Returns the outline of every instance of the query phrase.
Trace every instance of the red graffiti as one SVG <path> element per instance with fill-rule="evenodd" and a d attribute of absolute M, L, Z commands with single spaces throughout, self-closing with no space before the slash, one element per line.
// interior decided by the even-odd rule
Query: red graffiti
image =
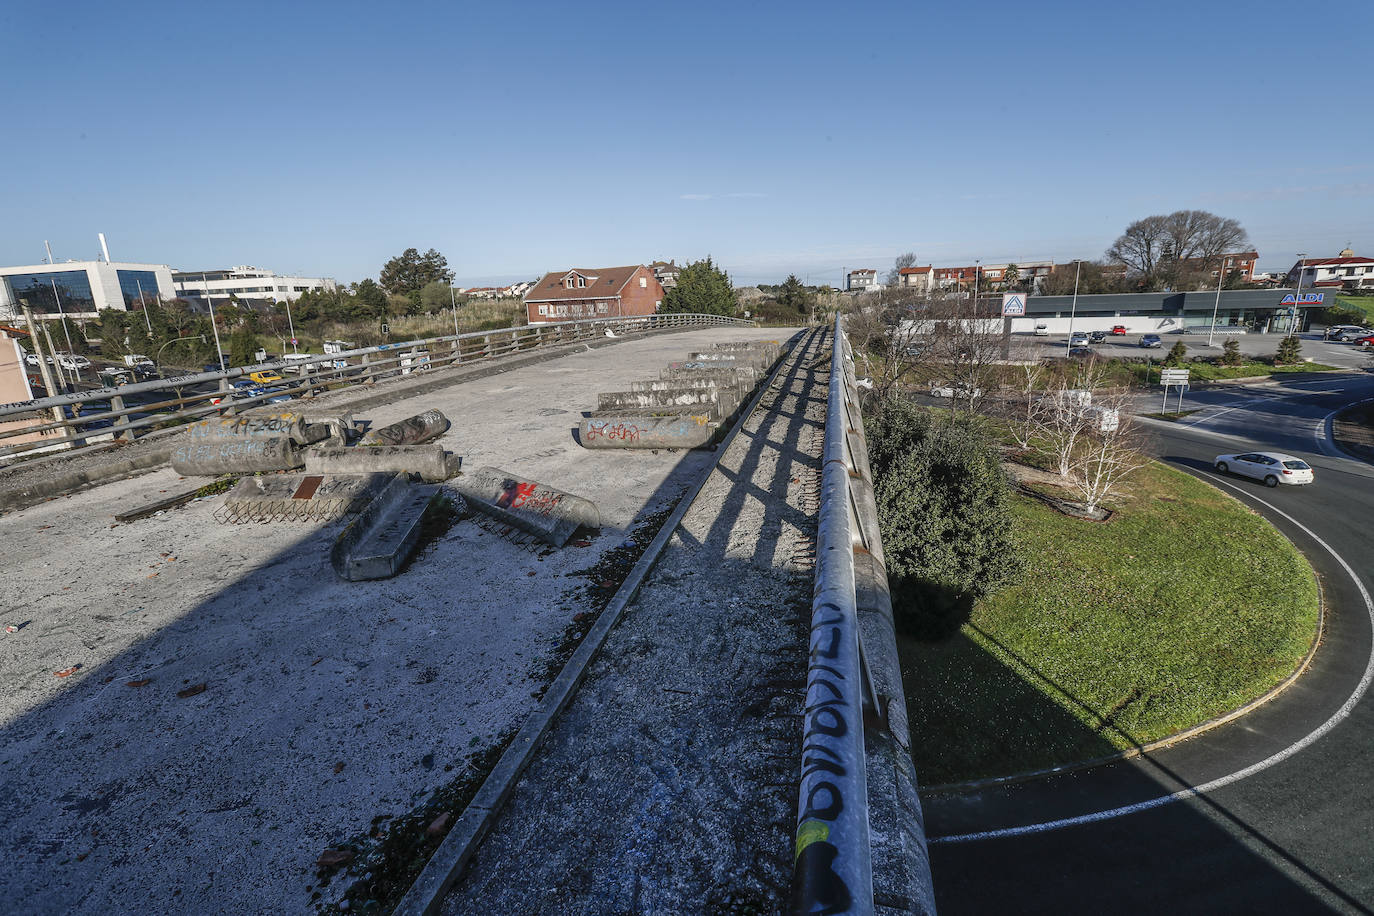
<path fill-rule="evenodd" d="M 591 442 L 599 437 L 611 440 L 620 440 L 630 442 L 639 442 L 641 430 L 638 426 L 621 423 L 614 424 L 606 423 L 596 424 L 588 424 L 587 439 Z"/>

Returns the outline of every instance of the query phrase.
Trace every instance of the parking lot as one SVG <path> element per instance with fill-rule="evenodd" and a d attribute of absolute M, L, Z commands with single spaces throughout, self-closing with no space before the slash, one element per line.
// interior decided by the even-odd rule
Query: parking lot
<path fill-rule="evenodd" d="M 1214 335 L 1211 348 L 1207 347 L 1207 334 L 1161 333 L 1161 348 L 1153 349 L 1139 347 L 1143 332 L 1109 337 L 1090 346 L 1105 358 L 1146 358 L 1161 359 L 1176 342 L 1184 342 L 1190 357 L 1205 356 L 1219 356 L 1226 339 L 1236 339 L 1243 354 L 1254 357 L 1274 355 L 1283 335 L 1271 334 Z M 1358 369 L 1374 366 L 1370 351 L 1350 343 L 1323 340 L 1319 331 L 1300 333 L 1303 357 L 1319 364 L 1351 369 Z M 1037 338 L 1028 333 L 1019 333 L 1013 337 L 1033 346 L 1037 355 L 1048 357 L 1063 357 L 1067 349 L 1068 336 L 1063 334 Z"/>

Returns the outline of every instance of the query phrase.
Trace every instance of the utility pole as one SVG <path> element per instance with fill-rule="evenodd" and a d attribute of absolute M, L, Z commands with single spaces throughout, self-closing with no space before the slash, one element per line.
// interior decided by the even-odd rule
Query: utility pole
<path fill-rule="evenodd" d="M 1294 336 L 1301 292 L 1303 277 L 1305 270 L 1305 253 L 1299 253 L 1300 265 L 1297 287 L 1294 299 L 1294 303 L 1289 316 L 1289 336 Z"/>
<path fill-rule="evenodd" d="M 41 376 L 43 380 L 47 396 L 54 396 L 59 393 L 56 389 L 49 366 L 41 347 L 30 307 L 27 300 L 21 298 L 20 303 L 23 312 L 33 351 L 38 361 Z M 55 406 L 51 408 L 54 420 L 59 421 L 66 420 L 61 407 Z"/>
<path fill-rule="evenodd" d="M 1223 262 L 1219 270 L 1218 284 L 1214 304 L 1214 309 L 1210 326 L 1207 345 L 1210 349 L 1213 345 L 1213 339 L 1219 306 L 1219 300 L 1225 273 L 1225 260 L 1223 255 Z"/>
<path fill-rule="evenodd" d="M 1076 258 L 1074 263 L 1076 264 L 1074 293 L 1071 303 L 1071 315 L 1069 329 L 1068 339 L 1066 343 L 1066 356 L 1072 348 L 1073 328 L 1076 316 L 1076 301 L 1078 294 L 1080 273 L 1081 271 L 1081 261 Z"/>

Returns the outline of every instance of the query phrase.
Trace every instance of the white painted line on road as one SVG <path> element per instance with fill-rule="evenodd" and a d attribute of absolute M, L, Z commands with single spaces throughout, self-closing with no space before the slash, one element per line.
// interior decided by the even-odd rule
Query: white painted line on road
<path fill-rule="evenodd" d="M 1333 428 L 1334 419 L 1336 415 L 1349 408 L 1374 401 L 1374 398 L 1367 398 L 1339 408 L 1328 414 L 1320 421 L 1314 434 L 1319 447 L 1327 456 L 1356 460 L 1360 460 L 1343 449 L 1335 440 Z"/>
<path fill-rule="evenodd" d="M 1178 801 L 1207 794 L 1230 785 L 1285 761 L 1318 741 L 1345 719 L 1364 696 L 1374 676 L 1374 652 L 1372 650 L 1365 669 L 1354 691 L 1338 710 L 1319 727 L 1294 744 L 1252 765 L 1220 778 L 1166 795 L 1129 805 L 1098 812 L 1034 824 L 928 839 L 931 844 L 965 843 L 1038 834 L 1068 827 L 1090 824 L 1146 811 Z M 1303 531 L 1332 556 L 1351 578 L 1363 599 L 1372 628 L 1374 628 L 1374 599 L 1354 569 L 1328 544 L 1309 528 L 1276 506 L 1211 474 L 1203 474 L 1221 484 L 1246 495 L 1282 516 Z"/>

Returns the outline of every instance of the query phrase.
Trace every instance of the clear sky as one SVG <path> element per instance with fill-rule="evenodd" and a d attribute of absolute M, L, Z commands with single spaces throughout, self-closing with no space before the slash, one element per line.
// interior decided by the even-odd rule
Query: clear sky
<path fill-rule="evenodd" d="M 904 250 L 935 264 L 1097 257 L 1132 219 L 1185 207 L 1236 218 L 1249 230 L 1264 269 L 1287 268 L 1299 252 L 1330 256 L 1346 245 L 1374 256 L 1374 69 L 1363 51 L 1374 29 L 1371 0 L 1291 2 L 1071 2 L 566 4 L 520 3 L 7 3 L 0 7 L 0 101 L 5 137 L 0 149 L 0 264 L 39 263 L 47 238 L 58 259 L 94 257 L 103 230 L 114 258 L 196 269 L 242 264 L 351 281 L 376 274 L 386 259 L 408 247 L 440 249 L 463 284 L 508 282 L 575 265 L 593 267 L 712 255 L 738 283 L 775 282 L 790 273 L 838 286 L 842 268 L 886 268 Z"/>

